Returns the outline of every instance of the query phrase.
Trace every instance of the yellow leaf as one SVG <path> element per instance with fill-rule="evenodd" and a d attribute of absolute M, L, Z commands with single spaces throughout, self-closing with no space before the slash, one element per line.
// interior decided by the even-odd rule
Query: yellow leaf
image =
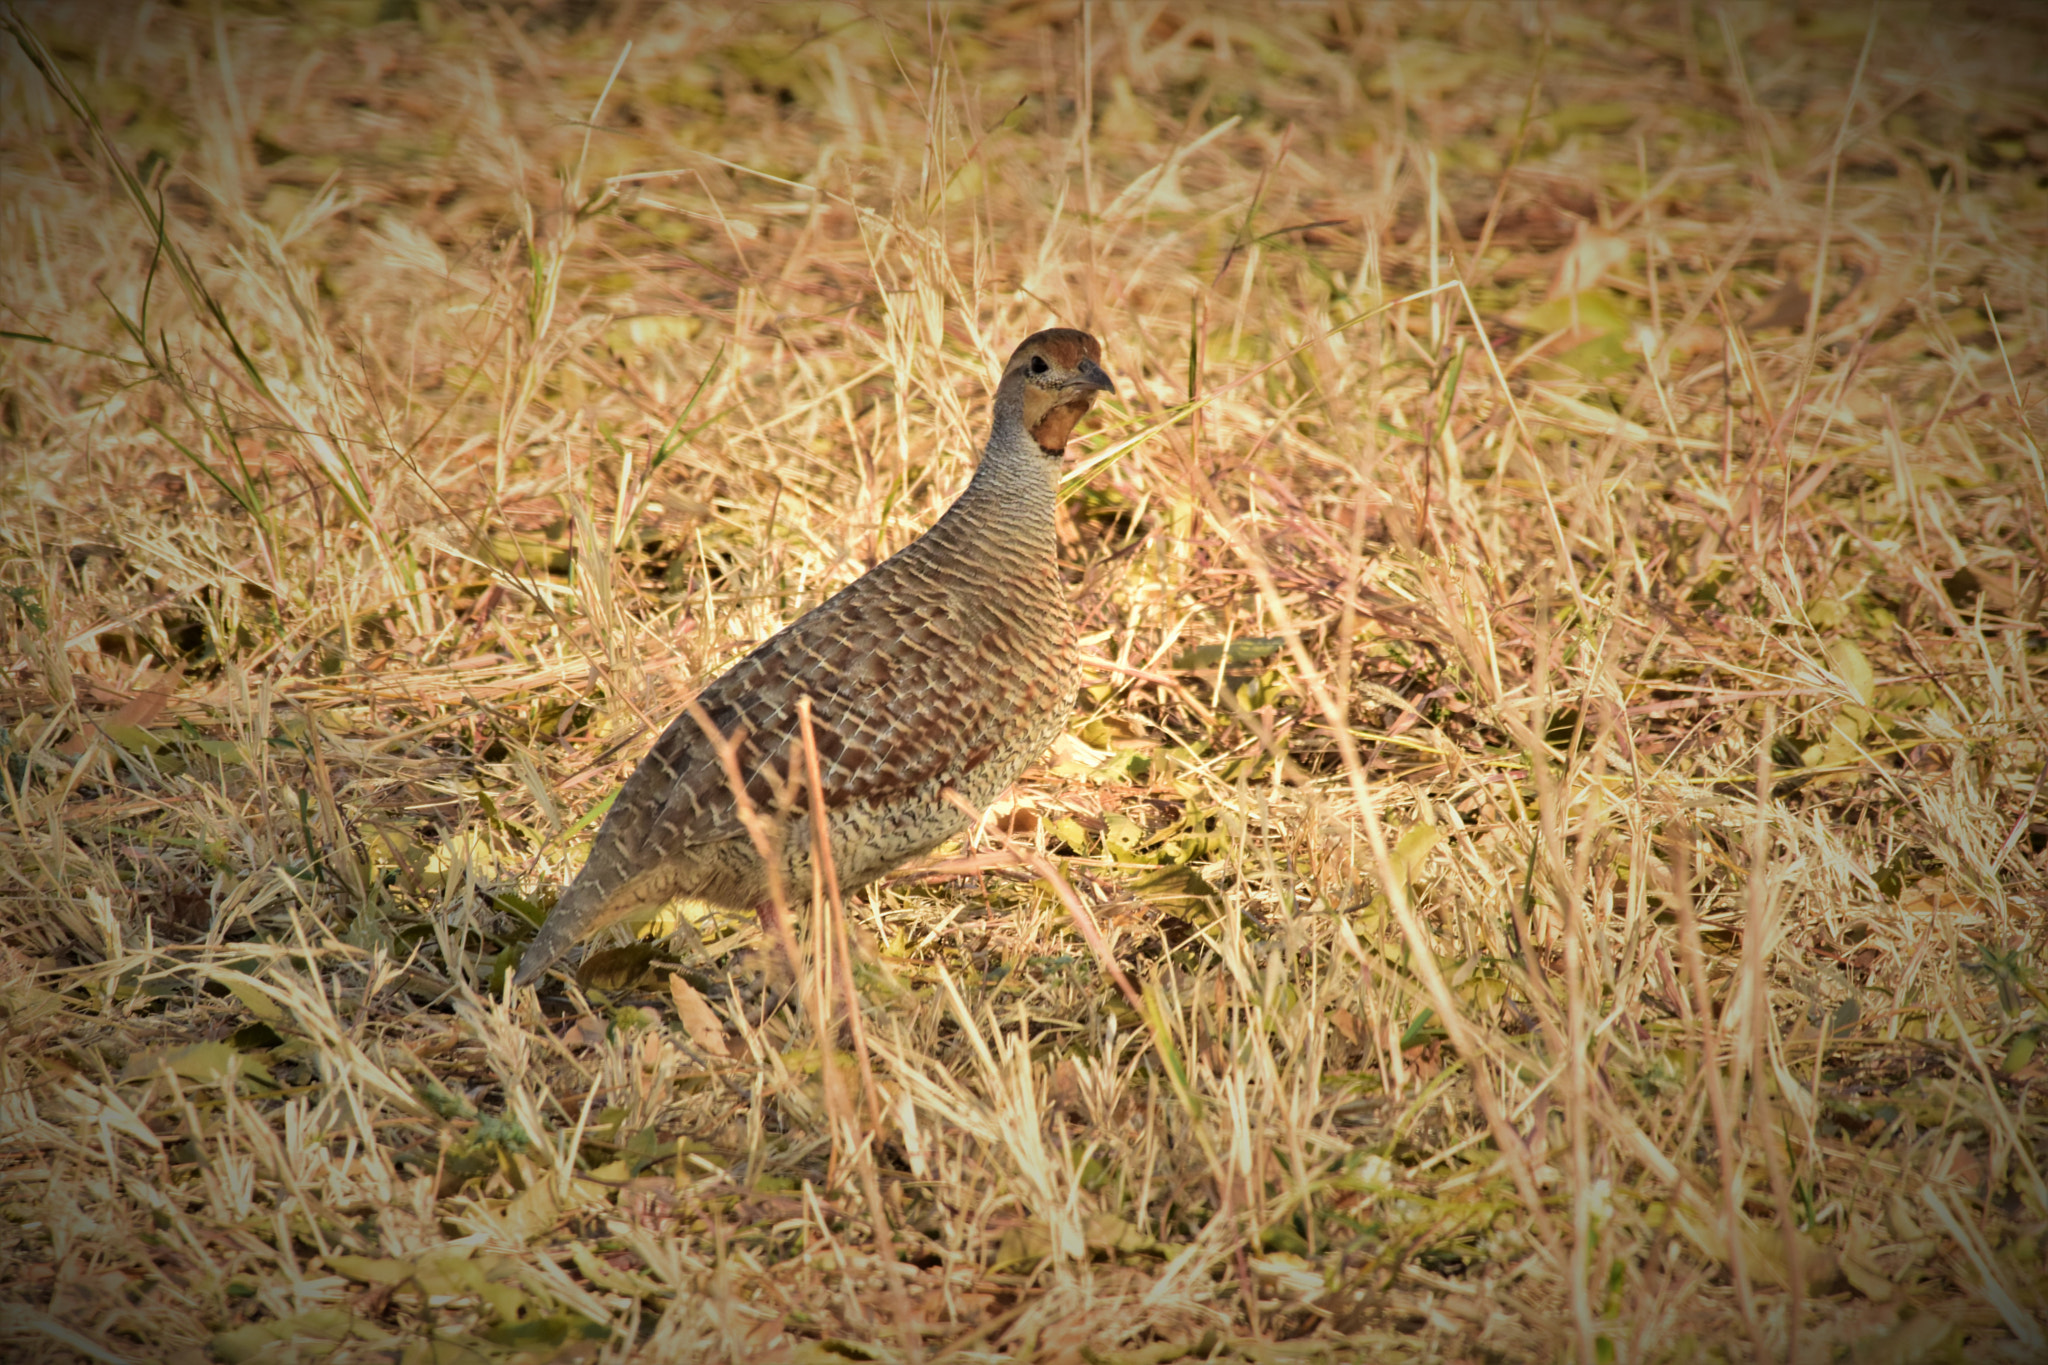
<path fill-rule="evenodd" d="M 276 1001 L 247 981 L 236 976 L 228 976 L 220 980 L 252 1016 L 265 1023 L 274 1025 L 287 1022 L 288 1017 L 285 1011 Z"/>
<path fill-rule="evenodd" d="M 571 1246 L 571 1256 L 579 1272 L 593 1285 L 606 1292 L 641 1299 L 674 1297 L 674 1291 L 644 1275 L 617 1268 L 602 1260 L 581 1242 L 573 1242 Z"/>
<path fill-rule="evenodd" d="M 1119 1253 L 1132 1254 L 1144 1252 L 1158 1252 L 1162 1246 L 1157 1240 L 1134 1225 L 1110 1213 L 1101 1212 L 1088 1216 L 1085 1227 L 1085 1238 L 1087 1246 Z"/>
<path fill-rule="evenodd" d="M 1836 640 L 1829 649 L 1830 660 L 1837 676 L 1866 708 L 1874 706 L 1876 695 L 1874 672 L 1868 660 L 1853 642 L 1845 638 Z"/>
<path fill-rule="evenodd" d="M 1825 767 L 1843 767 L 1853 765 L 1862 759 L 1862 750 L 1859 744 L 1863 729 L 1854 719 L 1844 715 L 1837 715 L 1830 723 L 1830 731 L 1818 755 L 1808 766 Z"/>
<path fill-rule="evenodd" d="M 521 1241 L 529 1241 L 552 1230 L 559 1221 L 563 1211 L 555 1180 L 548 1177 L 531 1185 L 508 1203 L 502 1215 L 504 1230 Z"/>
<path fill-rule="evenodd" d="M 1512 325 L 1539 333 L 1573 331 L 1587 337 L 1611 334 L 1626 334 L 1631 326 L 1631 318 L 1621 297 L 1606 289 L 1587 289 L 1576 293 L 1560 295 L 1532 308 L 1512 311 L 1505 319 Z"/>
<path fill-rule="evenodd" d="M 339 1342 L 352 1340 L 381 1343 L 392 1340 L 390 1335 L 359 1314 L 341 1309 L 323 1308 L 289 1317 L 254 1324 L 215 1336 L 211 1343 L 213 1353 L 219 1359 L 233 1365 L 253 1358 L 275 1343 L 306 1341 Z M 314 1356 L 324 1356 L 330 1352 L 317 1352 Z M 295 1354 L 284 1358 L 300 1358 Z"/>
<path fill-rule="evenodd" d="M 1145 900 L 1157 902 L 1177 902 L 1196 901 L 1220 904 L 1221 897 L 1214 887 L 1193 868 L 1183 865 L 1166 865 L 1135 877 L 1130 884 L 1131 892 Z"/>
<path fill-rule="evenodd" d="M 1429 854 L 1441 839 L 1441 832 L 1432 824 L 1420 823 L 1411 827 L 1401 835 L 1390 858 L 1395 876 L 1404 884 L 1412 883 L 1416 874 Z"/>
<path fill-rule="evenodd" d="M 1589 228 L 1582 224 L 1574 244 L 1561 254 L 1549 294 L 1551 300 L 1569 299 L 1594 287 L 1609 273 L 1626 264 L 1630 253 L 1629 242 L 1624 238 Z"/>
<path fill-rule="evenodd" d="M 1487 976 L 1474 976 L 1460 988 L 1460 996 L 1477 1010 L 1489 1013 L 1498 1007 L 1508 994 L 1508 983 L 1500 978 Z"/>
<path fill-rule="evenodd" d="M 1807 621 L 1818 630 L 1827 630 L 1839 625 L 1848 618 L 1849 608 L 1839 598 L 1823 597 L 1807 602 L 1806 611 Z"/>
<path fill-rule="evenodd" d="M 983 168 L 979 161 L 972 161 L 961 166 L 946 186 L 942 198 L 949 205 L 964 202 L 981 192 L 984 182 Z"/>
<path fill-rule="evenodd" d="M 361 1283 L 390 1286 L 399 1284 L 412 1276 L 415 1268 L 410 1260 L 391 1258 L 375 1258 L 337 1252 L 323 1258 L 330 1269 L 343 1276 Z"/>
<path fill-rule="evenodd" d="M 158 1055 L 150 1069 L 155 1070 L 157 1066 L 168 1066 L 179 1078 L 198 1084 L 216 1084 L 234 1072 L 274 1085 L 269 1072 L 259 1063 L 238 1053 L 231 1045 L 223 1041 L 196 1044 Z"/>
<path fill-rule="evenodd" d="M 485 1267 L 472 1260 L 468 1246 L 449 1245 L 431 1250 L 425 1254 L 412 1258 L 412 1274 L 421 1292 L 431 1297 L 451 1297 L 478 1292 L 485 1281 Z"/>
<path fill-rule="evenodd" d="M 637 360 L 648 354 L 666 352 L 692 339 L 703 327 L 702 319 L 689 315 L 644 315 L 625 319 L 612 325 L 604 334 L 605 344 L 612 353 L 628 360 Z"/>
<path fill-rule="evenodd" d="M 1625 128 L 1641 117 L 1643 112 L 1641 104 L 1617 101 L 1566 104 L 1548 113 L 1543 120 L 1560 136 L 1584 130 L 1609 131 Z"/>
<path fill-rule="evenodd" d="M 1888 1301 L 1896 1290 L 1896 1286 L 1879 1270 L 1852 1247 L 1840 1256 L 1840 1267 L 1844 1277 L 1853 1289 L 1874 1302 Z"/>
<path fill-rule="evenodd" d="M 110 740 L 131 753 L 159 750 L 165 746 L 165 741 L 140 726 L 114 721 L 100 723 L 99 728 Z"/>

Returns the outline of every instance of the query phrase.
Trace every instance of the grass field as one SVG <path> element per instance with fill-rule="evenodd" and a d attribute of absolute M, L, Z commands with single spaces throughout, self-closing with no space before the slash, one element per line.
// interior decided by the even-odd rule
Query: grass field
<path fill-rule="evenodd" d="M 6 12 L 0 105 L 0 804 L 0 1332 L 9 1361 L 1706 1361 L 2019 1361 L 2048 1359 L 2048 848 L 2043 387 L 2048 351 L 2048 19 L 2024 7 L 1023 3 L 959 7 L 281 1 L 213 6 L 48 3 Z M 1019 337 L 1055 323 L 1094 330 L 1119 385 L 1076 440 L 1060 538 L 1086 666 L 1067 733 L 964 845 L 801 922 L 799 989 L 779 1003 L 752 923 L 686 905 L 595 944 L 580 973 L 508 998 L 502 980 L 649 735 L 722 666 L 927 527 L 971 472 L 993 375 Z"/>

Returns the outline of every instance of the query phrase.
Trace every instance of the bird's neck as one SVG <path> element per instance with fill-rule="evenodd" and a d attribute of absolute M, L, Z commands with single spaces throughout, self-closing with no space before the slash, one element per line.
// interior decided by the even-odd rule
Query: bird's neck
<path fill-rule="evenodd" d="M 1006 517 L 1027 517 L 1050 528 L 1057 497 L 1061 452 L 1048 452 L 1026 426 L 1021 392 L 1007 388 L 998 391 L 993 410 L 991 431 L 975 473 L 960 502 L 993 498 L 1004 504 Z"/>

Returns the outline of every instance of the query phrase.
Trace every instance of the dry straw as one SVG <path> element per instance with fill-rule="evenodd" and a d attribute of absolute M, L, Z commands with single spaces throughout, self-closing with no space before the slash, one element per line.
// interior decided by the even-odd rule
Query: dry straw
<path fill-rule="evenodd" d="M 666 6 L 353 4 L 9 9 L 0 97 L 0 488 L 0 1171 L 0 1328 L 9 1360 L 1828 1360 L 2041 1359 L 2048 1311 L 2040 936 L 2048 839 L 2040 685 L 2048 128 L 2038 16 L 1700 6 Z M 508 999 L 502 977 L 647 736 L 722 665 L 924 528 L 967 479 L 994 366 L 1022 334 L 1058 322 L 1102 335 L 1120 393 L 1076 452 L 1060 534 L 1087 673 L 1066 737 L 960 848 L 845 902 L 795 886 L 794 984 L 763 970 L 753 927 L 684 908 L 599 944 L 578 981 Z"/>

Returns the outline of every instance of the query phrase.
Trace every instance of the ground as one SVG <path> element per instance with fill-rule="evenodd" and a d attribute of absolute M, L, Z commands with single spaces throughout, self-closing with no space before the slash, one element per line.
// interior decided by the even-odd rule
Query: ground
<path fill-rule="evenodd" d="M 2048 845 L 2042 376 L 2048 368 L 2048 128 L 2042 16 L 2025 8 L 1628 5 L 679 5 L 371 3 L 28 6 L 2 20 L 0 655 L 0 1327 L 13 1360 L 2023 1361 L 2048 1355 L 2042 953 Z M 502 979 L 651 733 L 720 667 L 926 528 L 970 475 L 993 376 L 1019 337 L 1055 323 L 1095 331 L 1118 384 L 1075 441 L 1060 532 L 1085 674 L 1065 735 L 974 836 L 845 904 L 799 907 L 802 963 L 786 996 L 750 922 L 684 905 L 604 937 L 575 976 L 508 996 Z"/>

